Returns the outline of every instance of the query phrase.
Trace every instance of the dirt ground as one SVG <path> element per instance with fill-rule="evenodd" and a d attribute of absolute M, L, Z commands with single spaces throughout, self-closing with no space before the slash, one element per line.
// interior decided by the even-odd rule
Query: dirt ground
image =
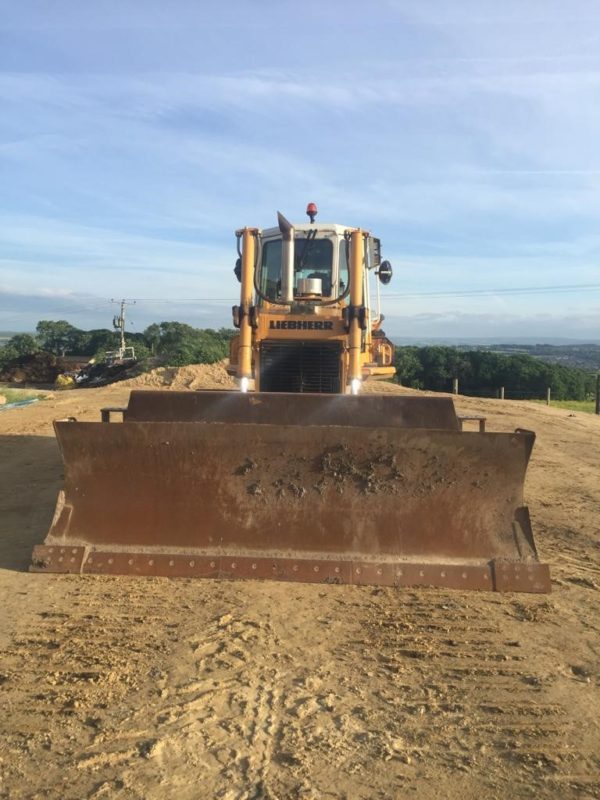
<path fill-rule="evenodd" d="M 358 798 L 600 798 L 600 418 L 529 403 L 457 398 L 459 413 L 486 413 L 490 430 L 534 429 L 538 434 L 525 492 L 541 557 L 552 565 L 553 594 L 544 596 L 267 583 L 35 575 L 26 572 L 33 544 L 42 543 L 51 519 L 63 469 L 50 424 L 54 418 L 98 419 L 101 406 L 124 404 L 131 386 L 59 392 L 50 400 L 0 414 L 0 798 L 20 798 L 258 799 Z M 206 382 L 213 389 L 226 385 L 217 373 Z M 387 384 L 381 390 L 403 391 Z"/>

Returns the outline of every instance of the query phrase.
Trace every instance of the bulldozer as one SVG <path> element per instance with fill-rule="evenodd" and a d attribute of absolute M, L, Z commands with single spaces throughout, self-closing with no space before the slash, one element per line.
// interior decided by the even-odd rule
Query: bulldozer
<path fill-rule="evenodd" d="M 102 409 L 100 421 L 56 420 L 55 430 L 66 472 L 48 537 L 33 552 L 31 571 L 44 572 L 262 579 L 342 584 L 538 592 L 550 591 L 550 570 L 538 558 L 522 487 L 536 434 L 521 428 L 512 433 L 485 431 L 485 418 L 458 417 L 451 397 L 364 392 L 365 382 L 393 378 L 394 347 L 381 328 L 380 287 L 390 282 L 393 267 L 381 257 L 381 241 L 361 228 L 315 222 L 316 205 L 307 205 L 308 223 L 293 224 L 279 213 L 277 226 L 266 229 L 246 227 L 237 231 L 238 257 L 234 271 L 241 285 L 240 302 L 231 311 L 238 333 L 231 341 L 229 370 L 235 380 L 235 391 L 131 391 L 127 407 Z"/>

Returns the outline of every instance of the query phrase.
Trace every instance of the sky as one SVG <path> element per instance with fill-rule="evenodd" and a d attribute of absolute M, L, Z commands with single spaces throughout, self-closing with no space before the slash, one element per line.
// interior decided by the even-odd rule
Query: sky
<path fill-rule="evenodd" d="M 381 238 L 383 255 L 394 265 L 394 280 L 381 292 L 388 335 L 406 337 L 600 339 L 600 4 L 595 0 L 385 0 L 335 2 L 133 0 L 0 0 L 0 330 L 31 331 L 39 319 L 65 319 L 81 328 L 111 327 L 113 297 L 137 300 L 128 310 L 128 328 L 142 331 L 150 322 L 175 319 L 199 326 L 230 326 L 230 309 L 237 299 L 234 231 L 242 226 L 272 227 L 277 209 L 294 221 L 304 221 L 307 201 L 319 204 L 319 221 L 361 226 Z"/>

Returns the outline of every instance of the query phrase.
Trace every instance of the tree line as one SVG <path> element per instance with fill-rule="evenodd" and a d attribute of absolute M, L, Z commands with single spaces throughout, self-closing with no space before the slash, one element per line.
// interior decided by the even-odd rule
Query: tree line
<path fill-rule="evenodd" d="M 418 347 L 396 347 L 395 363 L 397 374 L 395 380 L 408 387 L 447 392 L 452 390 L 453 379 L 458 379 L 460 394 L 495 397 L 500 387 L 504 387 L 506 398 L 543 398 L 549 386 L 555 400 L 584 400 L 594 395 L 595 375 L 582 369 L 551 363 L 523 354 L 505 355 L 485 350 L 463 350 L 458 348 L 438 346 Z M 160 356 L 163 362 L 175 366 L 197 363 L 214 363 L 228 357 L 230 339 L 236 332 L 229 329 L 199 329 L 180 322 L 166 321 L 151 324 L 142 333 L 127 333 L 127 345 L 135 347 L 136 357 L 142 361 L 151 356 Z M 76 355 L 103 360 L 106 352 L 118 348 L 119 333 L 106 329 L 82 330 L 63 320 L 55 321 L 43 320 L 37 323 L 35 335 L 24 333 L 13 336 L 0 350 L 0 370 L 13 359 L 43 350 L 57 356 Z"/>
<path fill-rule="evenodd" d="M 144 360 L 151 356 L 160 356 L 167 363 L 174 366 L 181 366 L 193 363 L 215 363 L 229 355 L 229 343 L 234 331 L 226 329 L 200 329 L 178 322 L 153 323 L 140 333 L 127 333 L 126 346 L 134 346 L 137 360 Z M 119 333 L 108 329 L 81 330 L 64 320 L 55 321 L 44 320 L 37 322 L 35 335 L 26 333 L 15 334 L 0 349 L 0 368 L 15 359 L 41 351 L 49 352 L 57 356 L 77 355 L 103 360 L 107 351 L 115 350 L 119 345 Z"/>
<path fill-rule="evenodd" d="M 457 348 L 439 346 L 419 347 L 396 347 L 395 364 L 397 371 L 396 380 L 406 387 L 448 392 L 452 390 L 453 379 L 458 379 L 460 393 L 465 395 L 496 397 L 500 387 L 505 387 L 505 398 L 544 398 L 549 386 L 554 400 L 584 400 L 594 395 L 596 375 L 583 369 L 545 362 L 524 354 L 506 355 L 480 350 L 465 351 Z"/>

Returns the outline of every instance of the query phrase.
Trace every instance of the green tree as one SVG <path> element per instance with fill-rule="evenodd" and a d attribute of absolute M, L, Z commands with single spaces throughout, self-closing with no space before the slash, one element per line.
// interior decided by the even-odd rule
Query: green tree
<path fill-rule="evenodd" d="M 152 354 L 158 353 L 158 349 L 161 339 L 161 328 L 159 324 L 153 323 L 144 330 L 143 334 L 142 334 L 146 344 L 149 347 Z"/>
<path fill-rule="evenodd" d="M 117 333 L 108 329 L 94 329 L 87 332 L 87 341 L 85 344 L 85 348 L 82 352 L 83 354 L 96 357 L 97 360 L 103 360 L 105 356 L 106 351 L 114 350 L 119 345 L 119 337 Z"/>
<path fill-rule="evenodd" d="M 28 355 L 37 352 L 40 348 L 35 338 L 29 334 L 16 334 L 8 340 L 4 346 L 0 347 L 0 369 L 2 369 L 11 361 L 20 357 Z"/>
<path fill-rule="evenodd" d="M 414 347 L 401 347 L 396 349 L 395 354 L 396 380 L 403 385 L 412 388 L 423 388 L 422 373 L 422 366 L 417 353 L 418 348 Z"/>
<path fill-rule="evenodd" d="M 40 349 L 39 343 L 36 340 L 31 334 L 24 333 L 22 334 L 17 334 L 9 339 L 6 346 L 12 349 L 16 354 L 18 356 L 28 355 L 39 351 Z"/>
<path fill-rule="evenodd" d="M 60 356 L 75 352 L 76 346 L 81 340 L 81 332 L 65 320 L 54 321 L 46 320 L 38 321 L 36 328 L 38 341 L 43 349 Z"/>
<path fill-rule="evenodd" d="M 450 348 L 436 346 L 434 347 L 425 347 L 420 349 L 419 356 L 425 376 L 425 386 L 436 391 L 449 391 L 451 388 L 451 382 L 454 375 L 449 352 Z"/>
<path fill-rule="evenodd" d="M 217 331 L 210 329 L 198 329 L 186 324 L 173 321 L 165 321 L 157 325 L 151 325 L 144 332 L 145 341 L 154 353 L 164 356 L 168 363 L 174 366 L 182 366 L 195 363 L 214 363 L 226 357 L 229 351 L 229 342 L 234 332 L 224 329 Z"/>
<path fill-rule="evenodd" d="M 405 385 L 437 391 L 449 391 L 453 377 L 459 378 L 460 393 L 481 396 L 495 396 L 500 387 L 504 385 L 507 398 L 540 398 L 545 396 L 547 387 L 551 387 L 552 397 L 556 399 L 585 399 L 594 392 L 594 375 L 581 369 L 553 363 L 549 363 L 525 354 L 506 355 L 484 350 L 471 351 L 446 347 L 396 348 L 397 379 Z"/>

